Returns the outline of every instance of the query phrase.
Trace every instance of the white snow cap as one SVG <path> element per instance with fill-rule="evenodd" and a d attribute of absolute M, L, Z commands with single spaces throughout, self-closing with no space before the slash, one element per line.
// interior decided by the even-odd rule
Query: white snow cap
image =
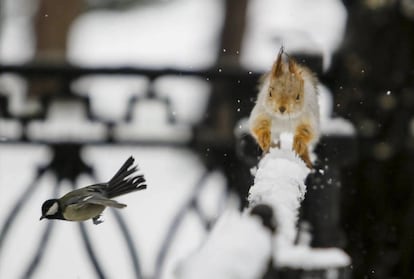
<path fill-rule="evenodd" d="M 309 173 L 309 169 L 305 165 L 303 161 L 290 149 L 272 149 L 260 162 L 256 174 L 254 183 L 249 192 L 249 202 L 251 207 L 261 203 L 269 205 L 274 209 L 274 214 L 277 227 L 277 234 L 288 242 L 293 243 L 296 236 L 296 228 L 297 216 L 300 204 L 304 197 L 306 191 L 306 187 L 304 181 Z M 283 137 L 282 139 L 282 148 L 284 147 Z"/>
<path fill-rule="evenodd" d="M 247 29 L 243 43 L 242 60 L 242 64 L 251 69 L 268 69 L 282 43 L 290 53 L 299 53 L 316 54 L 321 53 L 323 56 L 323 64 L 324 70 L 328 69 L 331 63 L 332 55 L 340 45 L 343 39 L 345 31 L 347 16 L 346 8 L 341 0 L 253 0 L 249 2 Z"/>
<path fill-rule="evenodd" d="M 283 245 L 283 243 L 275 242 L 274 257 L 274 263 L 279 267 L 287 267 L 307 270 L 322 269 L 339 268 L 348 266 L 351 262 L 350 258 L 343 250 L 336 248 L 313 248 L 306 246 L 299 246 Z"/>
<path fill-rule="evenodd" d="M 332 114 L 334 107 L 333 99 L 332 94 L 329 88 L 319 83 L 318 86 L 319 97 L 320 117 L 320 122 L 322 134 L 327 135 L 355 136 L 355 128 L 350 121 L 343 118 L 337 117 L 333 117 Z"/>
<path fill-rule="evenodd" d="M 269 231 L 264 228 L 259 218 L 251 216 L 247 214 L 242 214 L 235 208 L 226 211 L 218 221 L 208 238 L 200 250 L 190 257 L 181 265 L 177 271 L 177 278 L 182 279 L 212 279 L 243 279 L 260 278 L 266 270 L 271 254 L 271 235 Z"/>
<path fill-rule="evenodd" d="M 265 204 L 271 206 L 274 211 L 275 222 L 277 225 L 273 243 L 274 248 L 272 252 L 274 264 L 278 267 L 284 267 L 304 269 L 323 269 L 344 267 L 350 264 L 350 257 L 340 249 L 334 248 L 324 249 L 312 248 L 308 246 L 309 243 L 298 245 L 294 244 L 297 233 L 297 221 L 300 204 L 304 197 L 306 190 L 305 180 L 310 171 L 305 165 L 303 161 L 292 151 L 292 136 L 288 134 L 281 134 L 281 149 L 271 149 L 260 162 L 256 172 L 254 184 L 251 188 L 249 194 L 250 209 L 258 204 Z"/>

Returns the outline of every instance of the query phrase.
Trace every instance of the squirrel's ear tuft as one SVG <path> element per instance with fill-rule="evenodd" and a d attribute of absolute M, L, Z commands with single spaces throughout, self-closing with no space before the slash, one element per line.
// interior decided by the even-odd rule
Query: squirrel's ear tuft
<path fill-rule="evenodd" d="M 301 74 L 294 59 L 293 59 L 289 57 L 288 65 L 289 71 L 292 74 Z"/>
<path fill-rule="evenodd" d="M 297 70 L 296 63 L 294 60 L 289 57 L 289 72 L 292 74 L 296 74 L 298 69 Z"/>
<path fill-rule="evenodd" d="M 282 46 L 279 51 L 276 62 L 273 64 L 271 77 L 274 78 L 276 78 L 282 75 L 283 71 L 282 66 L 282 56 L 284 52 L 284 50 L 283 46 Z"/>

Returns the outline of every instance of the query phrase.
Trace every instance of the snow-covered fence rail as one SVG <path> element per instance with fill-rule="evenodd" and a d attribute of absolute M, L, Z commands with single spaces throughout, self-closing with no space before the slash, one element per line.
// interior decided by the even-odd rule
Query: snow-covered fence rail
<path fill-rule="evenodd" d="M 307 272 L 319 272 L 320 278 L 345 278 L 340 271 L 351 263 L 351 259 L 345 252 L 338 248 L 311 248 L 308 242 L 298 242 L 298 218 L 301 202 L 305 198 L 306 188 L 305 181 L 310 171 L 303 162 L 291 149 L 288 141 L 287 148 L 282 140 L 282 149 L 272 149 L 261 160 L 255 173 L 255 181 L 249 192 L 249 206 L 244 212 L 240 213 L 235 206 L 228 208 L 226 212 L 219 220 L 206 240 L 204 244 L 181 265 L 177 272 L 177 276 L 181 279 L 200 278 L 218 278 L 235 279 L 264 278 L 271 273 L 270 279 L 281 270 L 291 269 Z"/>
<path fill-rule="evenodd" d="M 249 194 L 249 207 L 252 208 L 260 203 L 271 207 L 274 213 L 273 216 L 277 228 L 273 243 L 273 260 L 276 268 L 286 268 L 306 270 L 326 270 L 331 273 L 346 267 L 350 264 L 351 260 L 345 252 L 337 248 L 311 248 L 309 241 L 302 243 L 297 241 L 299 232 L 298 229 L 298 219 L 301 203 L 305 197 L 306 189 L 305 181 L 310 171 L 303 162 L 291 149 L 291 143 L 289 138 L 285 137 L 280 149 L 272 149 L 262 158 L 256 171 L 254 184 L 251 188 Z"/>
<path fill-rule="evenodd" d="M 266 204 L 270 206 L 274 209 L 274 220 L 277 225 L 277 236 L 285 243 L 293 244 L 295 240 L 297 229 L 296 229 L 300 205 L 305 196 L 306 190 L 305 179 L 309 173 L 309 169 L 305 165 L 302 160 L 297 157 L 292 151 L 284 149 L 271 149 L 269 153 L 260 161 L 259 166 L 255 174 L 255 179 L 254 184 L 251 188 L 249 194 L 249 207 L 253 207 L 259 204 Z"/>

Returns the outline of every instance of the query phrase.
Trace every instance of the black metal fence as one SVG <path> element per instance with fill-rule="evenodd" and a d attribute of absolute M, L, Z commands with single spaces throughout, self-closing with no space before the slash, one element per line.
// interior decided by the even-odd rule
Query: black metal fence
<path fill-rule="evenodd" d="M 0 258 L 3 244 L 11 235 L 11 228 L 24 202 L 32 193 L 37 183 L 46 171 L 52 171 L 56 176 L 58 182 L 55 187 L 55 193 L 64 178 L 74 182 L 79 175 L 86 174 L 95 177 L 93 166 L 87 165 L 80 156 L 83 147 L 104 144 L 114 145 L 161 146 L 172 146 L 188 148 L 196 152 L 205 164 L 207 172 L 198 181 L 191 199 L 177 210 L 177 215 L 172 221 L 157 257 L 154 278 L 160 278 L 169 249 L 174 239 L 175 234 L 186 214 L 191 211 L 196 213 L 207 230 L 211 228 L 212 221 L 205 217 L 197 202 L 197 194 L 202 188 L 209 172 L 218 169 L 224 173 L 227 179 L 228 193 L 232 191 L 238 193 L 245 207 L 248 189 L 252 184 L 250 168 L 257 163 L 259 151 L 252 139 L 246 134 L 238 135 L 233 132 L 240 119 L 249 115 L 256 97 L 256 86 L 259 74 L 233 69 L 212 69 L 204 71 L 184 71 L 171 69 L 159 70 L 143 69 L 127 67 L 117 68 L 82 68 L 73 66 L 53 65 L 24 65 L 20 66 L 0 66 L 0 74 L 12 74 L 20 76 L 30 84 L 50 84 L 35 93 L 42 107 L 35 114 L 15 115 L 9 110 L 9 99 L 4 92 L 0 92 L 0 114 L 3 119 L 15 119 L 22 127 L 22 133 L 17 137 L 7 139 L 3 142 L 9 144 L 18 143 L 47 145 L 52 152 L 52 160 L 47 166 L 38 169 L 36 178 L 15 202 L 13 208 L 8 209 L 8 214 L 0 232 Z M 210 83 L 212 89 L 207 110 L 202 121 L 191 127 L 192 135 L 190 140 L 180 142 L 164 140 L 120 140 L 114 137 L 114 129 L 119 123 L 103 120 L 92 113 L 88 97 L 78 95 L 71 86 L 76 80 L 91 76 L 111 76 L 109 75 L 143 77 L 148 78 L 150 85 L 143 98 L 131 98 L 130 103 L 140 102 L 141 100 L 158 98 L 152 90 L 151 84 L 159 77 L 168 76 L 180 77 L 187 76 L 197 77 Z M 341 168 L 352 160 L 355 155 L 355 144 L 352 138 L 340 136 L 323 137 L 317 151 L 320 159 L 316 167 L 323 171 L 315 171 L 309 178 L 310 185 L 303 209 L 303 218 L 309 220 L 313 227 L 313 245 L 318 247 L 343 246 L 345 242 L 340 223 L 340 198 Z M 54 141 L 33 139 L 27 132 L 28 125 L 35 120 L 46 120 L 48 108 L 53 101 L 58 99 L 78 102 L 86 107 L 89 121 L 104 124 L 105 132 L 101 139 L 90 141 L 86 140 Z M 138 253 L 134 248 L 133 239 L 126 222 L 119 213 L 114 215 L 120 228 L 129 253 L 136 277 L 143 278 Z M 42 258 L 47 251 L 43 249 L 46 245 L 54 222 L 50 222 L 45 229 L 37 250 L 29 266 L 23 268 L 23 278 L 30 278 L 34 273 Z M 78 224 L 87 253 L 99 278 L 106 277 L 83 224 Z M 283 278 L 299 274 L 285 271 L 278 274 Z M 131 121 L 131 104 L 125 118 L 121 122 Z M 168 99 L 160 100 L 168 106 L 172 105 Z M 177 120 L 172 116 L 167 120 L 172 124 Z M 339 187 L 323 187 L 335 184 Z M 308 61 L 314 59 L 309 56 Z M 320 58 L 313 61 L 320 62 Z"/>

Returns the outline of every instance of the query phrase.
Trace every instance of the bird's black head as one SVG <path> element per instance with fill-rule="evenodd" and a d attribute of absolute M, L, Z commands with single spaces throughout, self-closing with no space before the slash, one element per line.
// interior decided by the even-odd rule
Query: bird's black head
<path fill-rule="evenodd" d="M 45 218 L 50 219 L 64 219 L 62 214 L 62 210 L 58 199 L 49 199 L 44 202 L 42 206 L 42 216 L 40 217 L 40 221 L 41 220 Z"/>

